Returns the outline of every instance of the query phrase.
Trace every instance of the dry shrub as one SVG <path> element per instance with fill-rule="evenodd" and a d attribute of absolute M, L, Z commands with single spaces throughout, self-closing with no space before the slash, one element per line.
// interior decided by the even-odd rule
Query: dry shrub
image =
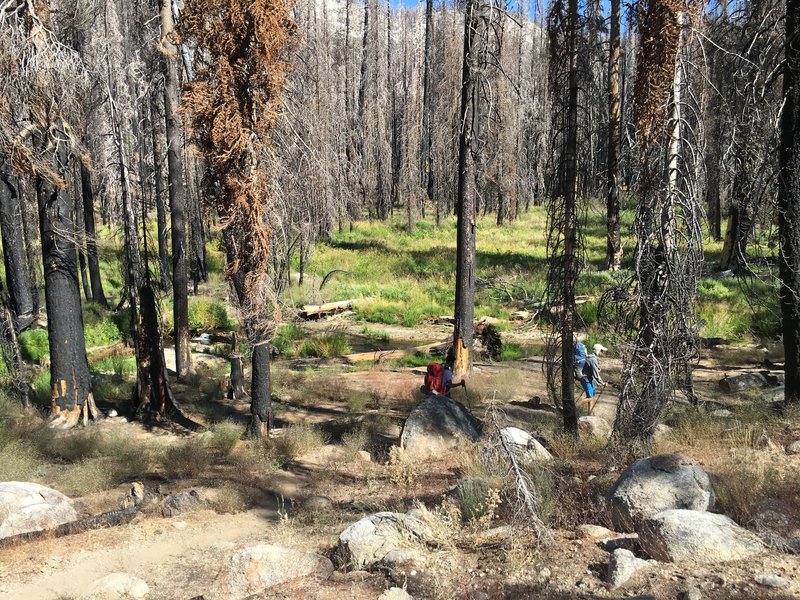
<path fill-rule="evenodd" d="M 244 430 L 242 426 L 229 420 L 225 420 L 212 426 L 211 431 L 212 435 L 208 443 L 211 449 L 217 454 L 222 456 L 226 456 L 231 454 L 242 437 Z"/>
<path fill-rule="evenodd" d="M 348 460 L 353 460 L 359 451 L 368 449 L 371 441 L 370 433 L 367 427 L 363 426 L 359 426 L 353 430 L 342 435 L 342 444 L 345 451 L 345 455 Z"/>
<path fill-rule="evenodd" d="M 387 465 L 389 479 L 397 485 L 401 485 L 405 487 L 409 487 L 415 483 L 421 474 L 420 466 L 419 462 L 408 456 L 404 449 L 398 446 L 391 446 L 389 453 L 389 459 Z"/>
<path fill-rule="evenodd" d="M 68 496 L 73 497 L 80 497 L 114 487 L 116 483 L 112 474 L 106 463 L 103 459 L 93 458 L 95 459 L 85 459 L 66 466 L 56 477 L 56 486 Z"/>
<path fill-rule="evenodd" d="M 245 494 L 235 487 L 225 485 L 215 489 L 213 493 L 208 496 L 207 503 L 211 509 L 220 514 L 234 514 L 242 512 L 248 509 L 252 504 L 251 499 Z"/>
<path fill-rule="evenodd" d="M 202 439 L 195 437 L 189 437 L 188 439 L 168 447 L 161 456 L 161 465 L 167 476 L 175 478 L 189 478 L 194 477 L 205 471 L 213 463 L 213 452 Z"/>
<path fill-rule="evenodd" d="M 589 435 L 581 435 L 577 436 L 562 432 L 554 432 L 547 437 L 548 446 L 555 457 L 566 462 L 575 462 L 583 467 L 593 463 L 599 465 L 605 461 L 607 440 L 597 436 Z"/>
<path fill-rule="evenodd" d="M 92 428 L 88 429 L 81 429 L 59 432 L 47 429 L 41 430 L 39 440 L 43 451 L 50 456 L 61 459 L 67 462 L 75 462 L 102 455 L 102 447 L 103 441 L 101 433 L 98 429 Z"/>
<path fill-rule="evenodd" d="M 250 456 L 258 467 L 268 469 L 281 468 L 293 460 L 301 456 L 319 448 L 328 443 L 327 437 L 319 428 L 305 424 L 296 424 L 288 427 L 279 436 L 268 438 L 263 438 L 254 443 Z"/>
<path fill-rule="evenodd" d="M 757 502 L 762 499 L 775 497 L 775 492 L 779 486 L 780 478 L 776 469 L 760 460 L 757 454 L 753 453 L 749 458 L 732 456 L 730 460 L 714 468 L 712 480 L 713 488 L 717 498 L 716 509 L 720 510 L 741 524 L 747 525 L 751 522 Z"/>
<path fill-rule="evenodd" d="M 41 457 L 35 448 L 30 444 L 17 440 L 11 440 L 0 446 L 0 481 L 28 481 L 36 474 L 39 469 L 41 462 Z"/>

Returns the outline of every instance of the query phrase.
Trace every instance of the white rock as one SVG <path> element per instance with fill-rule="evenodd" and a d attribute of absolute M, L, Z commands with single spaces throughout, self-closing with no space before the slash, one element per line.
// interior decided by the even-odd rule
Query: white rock
<path fill-rule="evenodd" d="M 354 569 L 363 569 L 381 561 L 392 551 L 398 549 L 419 549 L 428 541 L 433 541 L 433 537 L 428 526 L 418 519 L 402 513 L 380 512 L 364 518 L 351 525 L 341 533 L 334 559 L 338 565 Z"/>
<path fill-rule="evenodd" d="M 553 460 L 551 453 L 529 433 L 521 429 L 514 427 L 506 427 L 500 430 L 500 435 L 505 443 L 518 450 L 521 457 L 526 460 L 533 462 L 547 462 Z"/>
<path fill-rule="evenodd" d="M 790 580 L 773 573 L 763 573 L 756 576 L 755 580 L 758 584 L 766 587 L 781 588 L 788 586 L 790 584 Z"/>
<path fill-rule="evenodd" d="M 578 429 L 581 434 L 594 436 L 604 439 L 610 439 L 612 429 L 607 420 L 597 416 L 581 416 L 578 420 Z"/>
<path fill-rule="evenodd" d="M 578 531 L 585 537 L 598 540 L 615 538 L 620 536 L 608 528 L 592 524 L 583 524 L 578 527 Z"/>
<path fill-rule="evenodd" d="M 71 500 L 62 493 L 38 484 L 26 482 L 5 482 L 0 484 L 0 539 L 24 533 L 52 528 L 67 522 L 77 520 L 78 516 L 72 505 Z"/>
<path fill-rule="evenodd" d="M 333 565 L 329 559 L 318 555 L 273 545 L 263 544 L 242 549 L 233 554 L 225 563 L 217 579 L 217 586 L 205 596 L 220 600 L 232 598 L 241 598 L 260 593 L 276 585 L 299 578 L 313 576 L 323 578 L 329 577 L 333 571 Z"/>
<path fill-rule="evenodd" d="M 630 550 L 619 548 L 613 551 L 610 561 L 608 572 L 608 580 L 613 589 L 622 586 L 636 573 L 650 566 L 649 562 L 635 556 Z"/>
<path fill-rule="evenodd" d="M 401 588 L 397 587 L 393 587 L 384 591 L 378 599 L 379 600 L 413 600 L 413 597 L 405 590 Z"/>
<path fill-rule="evenodd" d="M 607 495 L 607 500 L 614 526 L 618 531 L 633 531 L 643 519 L 665 510 L 674 509 L 707 510 L 713 507 L 715 500 L 714 493 L 708 476 L 695 461 L 675 454 L 654 456 L 638 460 L 622 473 Z"/>
<path fill-rule="evenodd" d="M 674 509 L 661 512 L 643 521 L 638 528 L 640 546 L 651 557 L 664 562 L 691 562 L 707 564 L 747 558 L 761 554 L 765 551 L 764 543 L 753 533 L 741 527 L 728 517 L 724 515 L 698 511 Z"/>
<path fill-rule="evenodd" d="M 369 452 L 364 450 L 359 450 L 356 454 L 356 459 L 363 462 L 371 462 L 372 458 Z"/>
<path fill-rule="evenodd" d="M 800 440 L 796 440 L 790 444 L 786 448 L 786 453 L 791 455 L 795 455 L 800 454 Z"/>
<path fill-rule="evenodd" d="M 107 600 L 126 599 L 130 598 L 137 599 L 143 598 L 149 593 L 149 586 L 144 580 L 129 574 L 121 572 L 116 572 L 105 576 L 91 583 L 87 588 L 83 596 L 87 600 Z"/>

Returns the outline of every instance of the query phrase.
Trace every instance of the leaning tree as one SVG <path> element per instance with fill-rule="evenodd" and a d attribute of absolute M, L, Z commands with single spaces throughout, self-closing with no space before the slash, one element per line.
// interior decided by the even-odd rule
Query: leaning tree
<path fill-rule="evenodd" d="M 271 413 L 270 366 L 270 339 L 280 315 L 269 272 L 270 231 L 267 222 L 271 207 L 268 154 L 270 135 L 277 119 L 280 105 L 279 93 L 284 80 L 285 68 L 282 53 L 295 28 L 284 0 L 189 0 L 183 13 L 180 28 L 184 42 L 195 46 L 195 79 L 184 89 L 184 102 L 191 119 L 194 137 L 207 165 L 207 196 L 220 214 L 228 258 L 227 272 L 252 354 L 251 419 L 247 433 L 255 438 L 268 433 Z"/>

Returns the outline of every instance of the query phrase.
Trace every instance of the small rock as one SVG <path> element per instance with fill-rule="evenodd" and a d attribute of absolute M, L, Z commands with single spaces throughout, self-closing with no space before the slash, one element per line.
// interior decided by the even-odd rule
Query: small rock
<path fill-rule="evenodd" d="M 549 568 L 545 567 L 540 570 L 540 571 L 538 575 L 538 581 L 541 583 L 545 582 L 549 580 L 551 576 L 551 571 Z"/>
<path fill-rule="evenodd" d="M 384 591 L 382 595 L 377 600 L 413 600 L 413 597 L 409 594 L 404 589 L 397 587 L 393 587 Z"/>
<path fill-rule="evenodd" d="M 578 532 L 587 538 L 600 540 L 603 539 L 608 539 L 617 537 L 617 534 L 608 528 L 591 524 L 583 524 L 578 527 Z"/>
<path fill-rule="evenodd" d="M 187 523 L 184 521 L 176 521 L 172 523 L 172 525 L 175 529 L 182 530 L 187 528 Z"/>
<path fill-rule="evenodd" d="M 308 510 L 314 511 L 325 510 L 331 510 L 333 507 L 333 503 L 332 499 L 326 496 L 318 495 L 307 497 L 303 503 L 303 507 Z"/>
<path fill-rule="evenodd" d="M 553 460 L 551 453 L 537 440 L 529 433 L 521 429 L 514 427 L 505 427 L 499 432 L 503 441 L 523 459 L 532 462 L 548 462 Z"/>
<path fill-rule="evenodd" d="M 786 450 L 787 454 L 794 455 L 800 454 L 800 440 L 796 440 L 787 446 Z"/>
<path fill-rule="evenodd" d="M 136 599 L 143 598 L 149 593 L 149 586 L 145 581 L 127 573 L 117 572 L 105 576 L 95 581 L 88 586 L 83 596 L 87 600 L 113 600 L 127 598 L 131 598 Z"/>
<path fill-rule="evenodd" d="M 578 418 L 578 427 L 580 434 L 589 435 L 604 439 L 610 439 L 612 429 L 607 420 L 597 416 L 583 416 Z"/>
<path fill-rule="evenodd" d="M 180 514 L 198 510 L 202 507 L 203 503 L 197 491 L 193 490 L 184 490 L 179 492 L 164 499 L 161 505 L 161 512 L 164 517 L 172 517 Z"/>
<path fill-rule="evenodd" d="M 118 414 L 116 410 L 114 409 L 110 409 L 106 414 L 107 417 L 112 418 L 118 416 Z"/>
<path fill-rule="evenodd" d="M 613 552 L 609 565 L 608 574 L 608 580 L 613 589 L 624 585 L 635 573 L 650 566 L 648 562 L 635 556 L 630 550 L 624 549 L 618 549 Z"/>
<path fill-rule="evenodd" d="M 711 416 L 726 418 L 732 416 L 732 412 L 730 410 L 726 409 L 718 409 L 711 412 Z"/>
<path fill-rule="evenodd" d="M 702 600 L 702 594 L 700 590 L 696 588 L 692 588 L 680 593 L 677 600 Z"/>
<path fill-rule="evenodd" d="M 513 529 L 509 524 L 495 528 L 489 529 L 477 535 L 475 542 L 477 545 L 482 546 L 502 543 L 513 535 Z"/>
<path fill-rule="evenodd" d="M 782 588 L 787 586 L 791 583 L 789 580 L 774 573 L 763 573 L 755 576 L 755 581 L 760 585 L 773 588 Z"/>
<path fill-rule="evenodd" d="M 408 548 L 400 548 L 389 551 L 380 562 L 390 568 L 396 568 L 402 566 L 414 566 L 424 564 L 425 558 L 419 550 Z"/>
<path fill-rule="evenodd" d="M 763 433 L 758 442 L 758 447 L 770 450 L 775 450 L 780 449 L 770 438 L 766 433 Z"/>
<path fill-rule="evenodd" d="M 371 456 L 369 452 L 364 450 L 359 450 L 356 454 L 356 458 L 358 461 L 365 462 L 372 462 L 372 460 Z"/>

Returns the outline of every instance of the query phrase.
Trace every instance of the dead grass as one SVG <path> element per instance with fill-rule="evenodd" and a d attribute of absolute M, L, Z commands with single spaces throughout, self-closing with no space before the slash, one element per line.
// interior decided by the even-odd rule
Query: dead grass
<path fill-rule="evenodd" d="M 211 431 L 212 435 L 209 441 L 210 448 L 217 454 L 221 456 L 227 456 L 231 454 L 241 439 L 244 433 L 244 429 L 241 425 L 229 420 L 225 420 L 212 426 Z"/>
<path fill-rule="evenodd" d="M 84 459 L 68 465 L 56 475 L 56 486 L 69 497 L 81 497 L 93 493 L 109 489 L 115 486 L 116 482 L 112 472 L 104 460 L 100 458 Z"/>
<path fill-rule="evenodd" d="M 12 439 L 0 445 L 0 481 L 28 481 L 41 471 L 43 464 L 41 455 L 33 445 L 19 440 Z"/>
<path fill-rule="evenodd" d="M 167 448 L 160 457 L 161 466 L 166 475 L 173 478 L 192 478 L 204 472 L 213 462 L 213 452 L 204 441 L 194 435 Z"/>
<path fill-rule="evenodd" d="M 249 496 L 234 486 L 225 484 L 215 489 L 213 494 L 208 499 L 208 504 L 211 509 L 220 514 L 234 514 L 245 511 L 252 506 L 252 502 Z"/>

